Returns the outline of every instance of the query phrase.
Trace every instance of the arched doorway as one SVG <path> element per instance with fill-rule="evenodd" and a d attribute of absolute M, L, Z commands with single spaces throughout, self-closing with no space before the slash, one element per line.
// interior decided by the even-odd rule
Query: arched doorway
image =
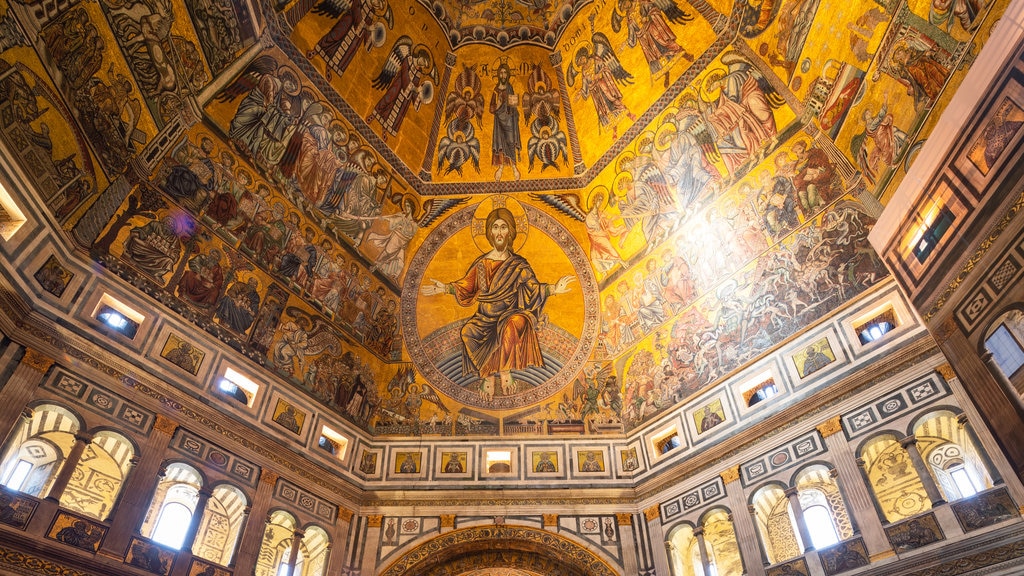
<path fill-rule="evenodd" d="M 608 563 L 581 545 L 551 532 L 523 526 L 482 526 L 462 529 L 444 534 L 428 541 L 407 552 L 382 572 L 379 576 L 458 576 L 502 574 L 528 575 L 561 576 L 620 576 Z"/>

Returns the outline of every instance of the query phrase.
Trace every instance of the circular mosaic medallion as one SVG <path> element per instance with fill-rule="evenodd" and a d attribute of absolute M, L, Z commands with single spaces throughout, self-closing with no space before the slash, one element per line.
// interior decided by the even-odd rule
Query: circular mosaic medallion
<path fill-rule="evenodd" d="M 504 196 L 491 196 L 446 218 L 426 237 L 410 264 L 401 297 L 403 331 L 414 366 L 437 390 L 466 405 L 488 409 L 506 409 L 527 406 L 543 401 L 574 379 L 594 349 L 599 325 L 598 285 L 585 253 L 571 233 L 554 218 L 533 207 Z"/>

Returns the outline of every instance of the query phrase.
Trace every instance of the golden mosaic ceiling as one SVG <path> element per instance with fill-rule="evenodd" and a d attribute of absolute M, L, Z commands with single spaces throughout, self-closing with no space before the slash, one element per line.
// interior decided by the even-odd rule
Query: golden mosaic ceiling
<path fill-rule="evenodd" d="M 867 243 L 866 233 L 924 141 L 1002 9 L 1003 2 L 783 0 L 729 3 L 722 0 L 621 0 L 606 2 L 315 0 L 258 4 L 254 13 L 228 0 L 103 0 L 50 10 L 41 3 L 0 0 L 0 76 L 4 140 L 34 176 L 39 194 L 82 252 L 325 408 L 380 436 L 561 433 L 617 434 L 636 428 L 767 352 L 881 280 L 887 271 Z M 703 431 L 721 422 L 722 406 L 707 406 L 695 426 Z M 805 374 L 832 350 L 809 350 L 797 370 Z M 164 352 L 187 369 L 196 358 L 183 348 Z"/>

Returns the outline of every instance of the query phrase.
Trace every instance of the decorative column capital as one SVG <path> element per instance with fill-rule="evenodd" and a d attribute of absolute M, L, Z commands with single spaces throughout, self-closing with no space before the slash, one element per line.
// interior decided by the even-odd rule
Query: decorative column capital
<path fill-rule="evenodd" d="M 948 362 L 936 367 L 935 371 L 941 375 L 946 381 L 949 381 L 958 378 L 952 366 Z"/>
<path fill-rule="evenodd" d="M 799 489 L 796 487 L 789 487 L 784 490 L 784 495 L 789 498 L 791 498 L 794 496 L 798 496 L 799 494 Z"/>
<path fill-rule="evenodd" d="M 969 423 L 969 419 L 966 413 L 962 413 L 957 416 L 957 422 L 960 427 L 965 429 Z"/>
<path fill-rule="evenodd" d="M 73 434 L 76 441 L 81 442 L 87 445 L 91 443 L 94 437 L 92 433 L 79 431 Z"/>
<path fill-rule="evenodd" d="M 265 484 L 272 485 L 276 484 L 276 483 L 279 478 L 278 474 L 267 469 L 263 469 L 261 473 L 260 478 L 260 483 Z"/>
<path fill-rule="evenodd" d="M 820 424 L 816 427 L 820 434 L 825 438 L 829 437 L 841 431 L 842 429 L 841 416 L 838 415 Z"/>
<path fill-rule="evenodd" d="M 693 535 L 696 537 L 700 537 L 704 535 L 705 531 L 705 530 L 704 526 L 698 526 L 693 529 Z"/>
<path fill-rule="evenodd" d="M 734 482 L 740 478 L 740 468 L 738 464 L 721 472 L 720 475 L 724 483 L 727 484 Z"/>
<path fill-rule="evenodd" d="M 173 436 L 173 435 L 178 427 L 178 423 L 171 419 L 161 414 L 157 414 L 153 427 L 155 431 L 162 433 L 168 436 Z"/>
<path fill-rule="evenodd" d="M 616 513 L 615 516 L 616 516 L 617 524 L 620 526 L 632 526 L 632 514 L 628 513 Z"/>
<path fill-rule="evenodd" d="M 917 442 L 917 439 L 915 435 L 910 435 L 899 440 L 900 445 L 905 448 L 907 448 L 910 446 L 916 446 Z"/>
<path fill-rule="evenodd" d="M 440 516 L 440 522 L 442 528 L 454 528 L 455 524 L 456 514 L 445 514 Z"/>
<path fill-rule="evenodd" d="M 338 511 L 338 515 L 340 519 L 346 522 L 351 522 L 355 512 L 343 507 L 339 507 Z"/>
<path fill-rule="evenodd" d="M 42 374 L 45 374 L 55 362 L 54 359 L 32 348 L 26 348 L 23 356 L 20 362 Z"/>
<path fill-rule="evenodd" d="M 654 520 L 660 518 L 660 505 L 654 505 L 644 510 L 645 519 L 649 522 Z"/>
<path fill-rule="evenodd" d="M 367 518 L 367 526 L 371 528 L 380 528 L 382 524 L 383 516 L 381 515 L 368 515 Z"/>
<path fill-rule="evenodd" d="M 543 527 L 554 527 L 558 525 L 558 514 L 543 514 Z"/>
<path fill-rule="evenodd" d="M 21 417 L 26 420 L 30 420 L 34 415 L 34 410 L 29 407 L 25 407 L 21 413 Z"/>

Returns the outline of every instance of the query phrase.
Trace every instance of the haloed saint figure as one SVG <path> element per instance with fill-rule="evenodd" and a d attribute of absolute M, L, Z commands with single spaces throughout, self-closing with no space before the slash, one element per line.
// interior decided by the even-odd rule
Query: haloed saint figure
<path fill-rule="evenodd" d="M 463 374 L 479 376 L 479 394 L 483 400 L 492 400 L 496 392 L 506 396 L 516 394 L 518 387 L 511 372 L 544 365 L 538 333 L 544 307 L 549 297 L 569 292 L 576 276 L 564 275 L 551 285 L 539 281 L 529 261 L 515 252 L 513 246 L 517 236 L 516 219 L 508 208 L 501 206 L 490 211 L 484 223 L 484 231 L 491 250 L 476 258 L 462 278 L 447 283 L 433 278 L 420 288 L 424 297 L 451 293 L 459 305 L 465 307 L 476 305 L 476 310 L 461 328 Z"/>

